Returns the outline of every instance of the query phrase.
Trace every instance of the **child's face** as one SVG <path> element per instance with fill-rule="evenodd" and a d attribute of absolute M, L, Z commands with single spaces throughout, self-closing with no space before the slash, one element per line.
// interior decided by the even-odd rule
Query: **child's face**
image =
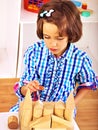
<path fill-rule="evenodd" d="M 53 54 L 57 57 L 61 56 L 63 54 L 67 47 L 68 41 L 68 36 L 61 36 L 63 37 L 59 36 L 59 32 L 57 26 L 55 24 L 49 23 L 44 21 L 43 28 L 43 37 L 47 47 L 52 53 Z"/>

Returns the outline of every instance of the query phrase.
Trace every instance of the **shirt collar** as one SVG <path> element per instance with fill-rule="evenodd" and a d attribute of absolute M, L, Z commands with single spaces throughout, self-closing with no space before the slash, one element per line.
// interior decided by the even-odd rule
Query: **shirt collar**
<path fill-rule="evenodd" d="M 64 52 L 62 56 L 67 59 L 67 60 L 71 58 L 73 53 L 74 47 L 73 43 L 70 43 L 69 48 Z"/>

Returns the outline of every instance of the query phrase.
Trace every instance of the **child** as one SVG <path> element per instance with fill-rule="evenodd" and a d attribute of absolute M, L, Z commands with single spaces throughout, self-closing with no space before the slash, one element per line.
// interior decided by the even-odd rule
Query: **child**
<path fill-rule="evenodd" d="M 77 8 L 71 1 L 67 0 L 53 0 L 43 5 L 38 14 L 37 25 L 37 34 L 38 36 L 41 40 L 36 43 L 32 44 L 26 51 L 24 55 L 24 62 L 25 66 L 24 71 L 20 79 L 20 82 L 15 86 L 15 90 L 16 94 L 19 98 L 19 101 L 14 107 L 12 107 L 11 111 L 18 111 L 19 107 L 19 102 L 22 101 L 24 98 L 26 94 L 28 88 L 30 89 L 32 100 L 34 100 L 35 96 L 34 96 L 36 91 L 39 91 L 40 95 L 40 100 L 43 101 L 56 101 L 61 100 L 66 103 L 67 98 L 69 95 L 71 91 L 75 90 L 76 83 L 80 84 L 76 91 L 75 96 L 75 105 L 77 105 L 81 100 L 88 92 L 90 89 L 95 90 L 96 88 L 97 81 L 95 75 L 95 74 L 91 66 L 91 61 L 89 57 L 88 57 L 86 53 L 78 49 L 73 43 L 78 41 L 81 38 L 82 34 L 82 23 L 80 18 L 80 14 Z M 44 86 L 44 89 L 39 86 Z"/>

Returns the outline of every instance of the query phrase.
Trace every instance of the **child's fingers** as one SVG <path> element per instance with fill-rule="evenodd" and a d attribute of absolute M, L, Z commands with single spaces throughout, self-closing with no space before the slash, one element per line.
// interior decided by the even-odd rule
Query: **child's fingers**
<path fill-rule="evenodd" d="M 44 88 L 45 87 L 41 86 L 37 80 L 35 80 L 32 82 L 32 86 L 37 90 L 43 90 Z"/>
<path fill-rule="evenodd" d="M 38 88 L 39 86 L 39 90 L 44 90 L 44 86 L 39 85 Z"/>
<path fill-rule="evenodd" d="M 38 83 L 40 82 L 36 80 L 32 81 L 36 84 L 34 85 L 41 85 Z"/>
<path fill-rule="evenodd" d="M 38 90 L 36 88 L 31 86 L 30 84 L 28 87 L 29 88 L 31 92 L 34 92 Z"/>
<path fill-rule="evenodd" d="M 44 90 L 44 87 L 40 85 L 36 86 L 33 86 L 33 89 L 37 90 L 35 91 L 40 90 Z"/>
<path fill-rule="evenodd" d="M 30 90 L 32 92 L 40 90 L 43 90 L 44 88 L 44 87 L 39 85 L 39 82 L 34 80 L 34 81 L 29 82 L 28 87 Z"/>

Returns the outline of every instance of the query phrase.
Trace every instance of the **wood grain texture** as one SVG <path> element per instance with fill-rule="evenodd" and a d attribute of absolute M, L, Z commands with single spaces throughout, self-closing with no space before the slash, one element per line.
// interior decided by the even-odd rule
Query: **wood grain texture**
<path fill-rule="evenodd" d="M 79 104 L 77 108 L 77 112 L 76 121 L 80 128 L 80 130 L 98 130 L 98 90 L 96 91 L 91 91 Z M 16 103 L 18 99 L 14 92 L 13 87 L 15 83 L 16 82 L 20 80 L 18 78 L 14 78 L 12 79 L 0 79 L 0 112 L 5 112 L 9 111 L 10 108 Z"/>
<path fill-rule="evenodd" d="M 98 90 L 96 91 L 90 91 L 90 92 L 79 104 L 77 108 L 77 112 L 76 121 L 78 124 L 80 128 L 80 130 L 98 130 Z"/>
<path fill-rule="evenodd" d="M 18 99 L 14 92 L 13 85 L 14 87 L 15 82 L 19 81 L 19 79 L 14 78 L 12 79 L 0 79 L 0 112 L 8 112 L 13 105 L 15 105 L 15 103 L 16 103 Z"/>

